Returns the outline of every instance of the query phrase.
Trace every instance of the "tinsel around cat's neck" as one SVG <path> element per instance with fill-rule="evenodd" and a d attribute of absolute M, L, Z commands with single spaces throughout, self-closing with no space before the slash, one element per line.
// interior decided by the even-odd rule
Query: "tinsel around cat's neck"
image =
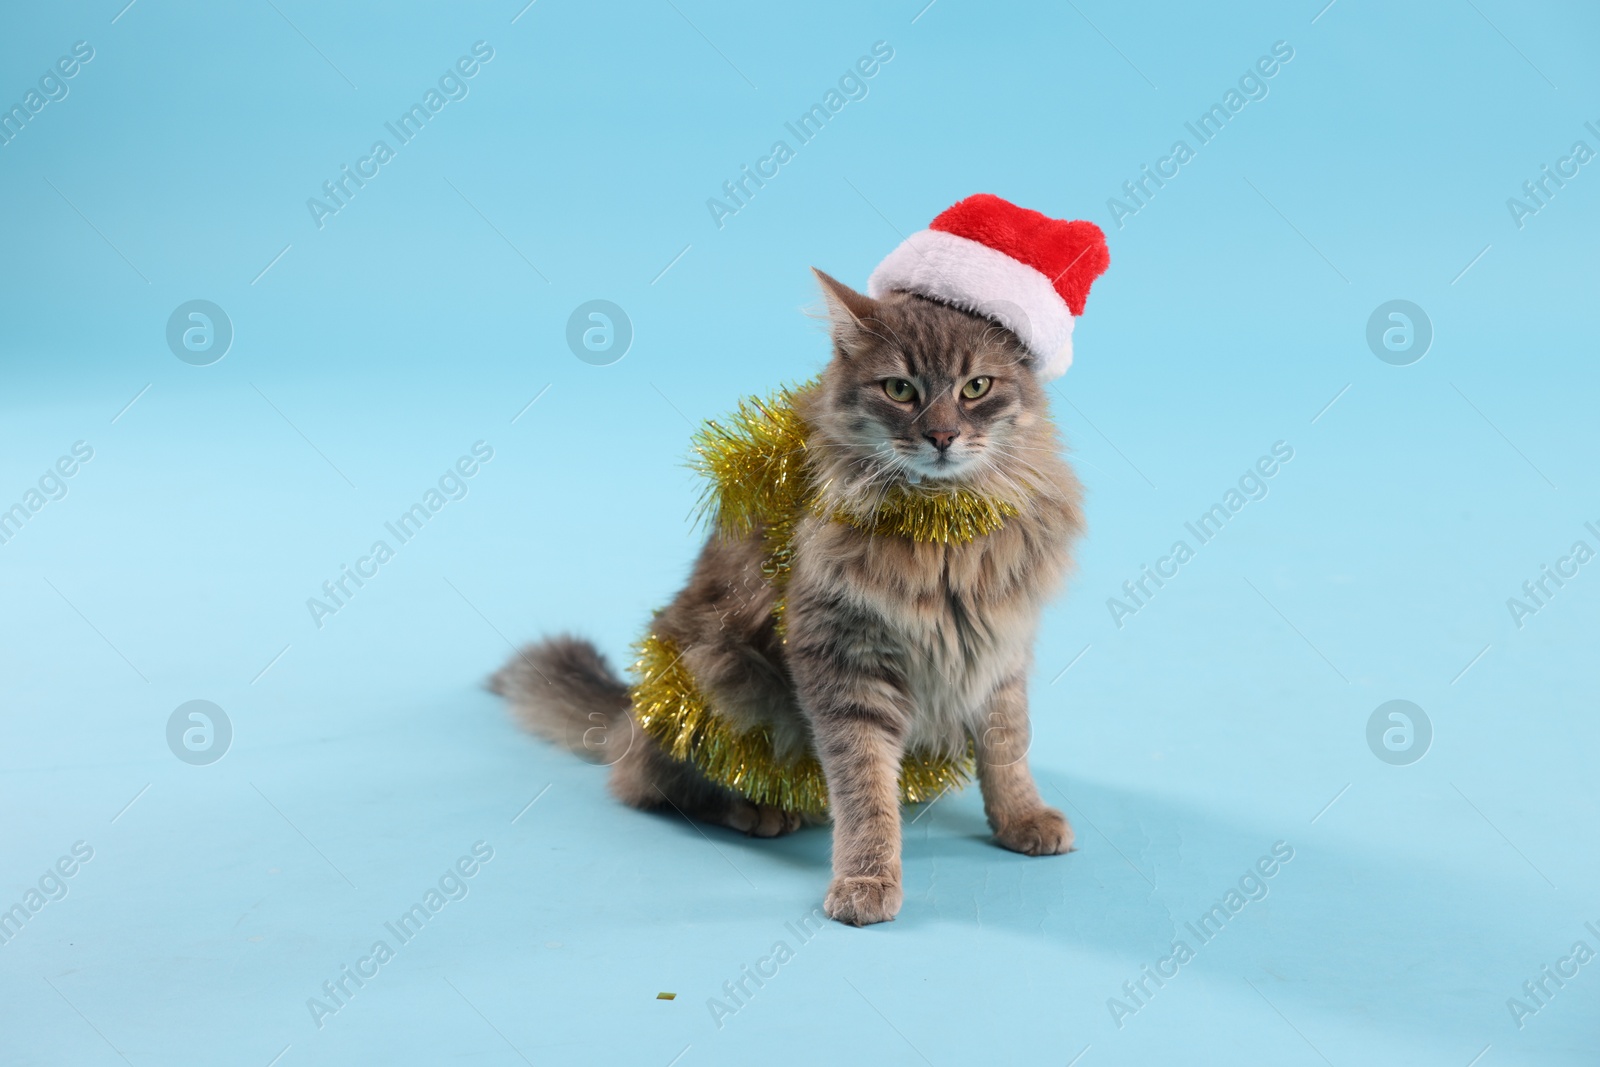
<path fill-rule="evenodd" d="M 922 490 L 906 486 L 896 486 L 874 507 L 861 515 L 845 506 L 831 507 L 819 495 L 811 504 L 812 512 L 867 532 L 873 536 L 902 537 L 920 543 L 965 544 L 1002 529 L 1006 520 L 1020 514 L 1019 507 L 1006 500 L 986 497 L 964 487 Z"/>
<path fill-rule="evenodd" d="M 795 523 L 806 513 L 848 524 L 873 536 L 902 537 L 920 543 L 966 544 L 1003 528 L 1006 520 L 1021 514 L 1018 503 L 963 487 L 900 483 L 878 492 L 870 503 L 848 499 L 832 481 L 817 484 L 811 432 L 798 410 L 798 399 L 817 385 L 813 383 L 779 390 L 767 398 L 747 398 L 727 421 L 710 421 L 695 435 L 693 467 L 708 478 L 699 509 L 722 535 L 740 536 L 764 528 L 773 565 L 786 564 Z"/>

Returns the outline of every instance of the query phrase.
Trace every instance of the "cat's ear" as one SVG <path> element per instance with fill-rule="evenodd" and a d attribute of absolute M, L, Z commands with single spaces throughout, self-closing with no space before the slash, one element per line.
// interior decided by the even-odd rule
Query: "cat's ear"
<path fill-rule="evenodd" d="M 865 320 L 875 317 L 879 309 L 878 302 L 865 294 L 860 293 L 816 268 L 811 268 L 821 287 L 826 304 L 833 338 L 838 346 L 847 353 L 858 347 L 865 336 L 875 332 L 864 325 Z"/>

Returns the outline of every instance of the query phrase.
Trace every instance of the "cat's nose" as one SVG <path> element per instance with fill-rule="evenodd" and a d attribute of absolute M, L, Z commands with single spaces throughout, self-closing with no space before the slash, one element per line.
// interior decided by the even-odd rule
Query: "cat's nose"
<path fill-rule="evenodd" d="M 959 430 L 931 430 L 926 432 L 924 436 L 932 442 L 937 450 L 942 453 L 948 450 L 953 442 L 959 435 Z"/>

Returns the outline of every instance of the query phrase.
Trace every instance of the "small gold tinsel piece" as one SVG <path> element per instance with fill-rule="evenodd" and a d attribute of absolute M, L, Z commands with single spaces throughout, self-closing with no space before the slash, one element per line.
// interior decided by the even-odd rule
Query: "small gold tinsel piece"
<path fill-rule="evenodd" d="M 905 486 L 890 492 L 871 515 L 859 515 L 824 505 L 806 463 L 808 429 L 794 402 L 812 384 L 780 388 L 767 398 L 747 398 L 725 422 L 709 421 L 694 435 L 692 467 L 708 478 L 698 508 L 718 535 L 738 537 L 761 531 L 765 553 L 761 572 L 779 594 L 772 612 L 782 633 L 785 587 L 792 567 L 795 526 L 806 513 L 851 525 L 874 536 L 901 537 L 924 543 L 965 544 L 999 529 L 1020 510 L 1010 501 L 987 498 L 964 488 L 942 490 Z M 821 815 L 828 810 L 827 783 L 815 754 L 780 765 L 765 731 L 737 732 L 714 712 L 671 642 L 651 632 L 638 644 L 632 698 L 638 721 L 674 758 L 692 762 L 706 777 L 755 801 L 787 810 Z M 961 758 L 915 752 L 903 756 L 899 783 L 903 802 L 921 803 L 970 780 L 976 768 L 971 744 Z"/>
<path fill-rule="evenodd" d="M 822 766 L 812 753 L 787 764 L 777 762 L 770 736 L 763 730 L 739 733 L 721 719 L 700 692 L 672 641 L 651 632 L 636 646 L 638 657 L 631 669 L 637 681 L 633 689 L 633 704 L 637 721 L 674 759 L 690 762 L 708 778 L 759 803 L 801 813 L 824 815 L 828 810 L 828 791 Z M 975 771 L 971 745 L 961 759 L 914 753 L 904 755 L 898 782 L 903 803 L 922 803 L 933 799 L 946 790 L 966 785 Z"/>

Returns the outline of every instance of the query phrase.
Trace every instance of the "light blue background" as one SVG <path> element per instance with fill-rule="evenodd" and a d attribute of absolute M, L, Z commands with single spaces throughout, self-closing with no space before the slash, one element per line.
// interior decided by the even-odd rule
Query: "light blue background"
<path fill-rule="evenodd" d="M 117 1 L 15 8 L 0 33 L 0 103 L 11 104 L 80 39 L 96 55 L 0 154 L 7 252 L 0 260 L 0 506 L 10 506 L 79 439 L 95 456 L 0 552 L 2 908 L 81 839 L 95 855 L 0 953 L 0 1059 L 8 1064 L 675 1063 L 968 1063 L 1575 1064 L 1600 1056 L 1600 964 L 1590 964 L 1519 1030 L 1505 1003 L 1600 921 L 1593 654 L 1600 565 L 1591 564 L 1518 629 L 1505 603 L 1597 521 L 1595 325 L 1600 173 L 1592 163 L 1519 229 L 1505 203 L 1600 121 L 1593 7 L 1505 2 L 1159 5 L 797 4 L 499 2 L 467 6 Z M 976 790 L 941 800 L 907 828 L 902 917 L 864 932 L 830 925 L 802 948 L 785 927 L 819 905 L 828 877 L 825 830 L 767 842 L 622 809 L 604 794 L 603 774 L 516 732 L 479 682 L 518 641 L 563 628 L 594 636 L 616 660 L 683 577 L 701 536 L 687 519 L 698 486 L 682 465 L 691 425 L 821 364 L 812 264 L 858 286 L 902 236 L 977 190 L 1107 227 L 1113 264 L 1092 295 L 1055 408 L 1087 487 L 1090 528 L 1069 593 L 1045 618 L 1034 685 L 1034 770 L 1079 832 L 1072 856 L 1030 860 L 990 844 Z M 477 840 L 495 849 L 469 888 L 319 1030 L 305 1004 Z M 1278 840 L 1295 854 L 1254 902 L 1120 1030 L 1106 1004 Z M 1115 627 L 1105 604 L 1280 439 L 1295 459 L 1136 616 Z M 318 230 L 305 205 L 479 39 L 495 57 L 340 213 Z M 334 617 L 315 627 L 305 603 L 480 439 L 495 458 Z M 881 39 L 895 58 L 720 230 L 704 204 Z M 1295 58 L 1122 229 L 1106 205 L 1279 40 Z M 221 304 L 237 332 L 228 356 L 208 368 L 180 363 L 163 340 L 172 309 L 195 297 Z M 624 360 L 591 367 L 565 347 L 568 313 L 595 297 L 624 306 L 637 334 Z M 1366 747 L 1367 716 L 1396 697 L 1424 707 L 1436 736 L 1420 763 L 1390 767 Z M 1423 306 L 1436 336 L 1420 363 L 1391 367 L 1366 347 L 1367 316 L 1395 297 Z M 189 767 L 166 748 L 166 718 L 191 698 L 223 706 L 235 735 L 221 762 Z M 783 938 L 797 954 L 720 1029 L 706 1002 Z"/>

